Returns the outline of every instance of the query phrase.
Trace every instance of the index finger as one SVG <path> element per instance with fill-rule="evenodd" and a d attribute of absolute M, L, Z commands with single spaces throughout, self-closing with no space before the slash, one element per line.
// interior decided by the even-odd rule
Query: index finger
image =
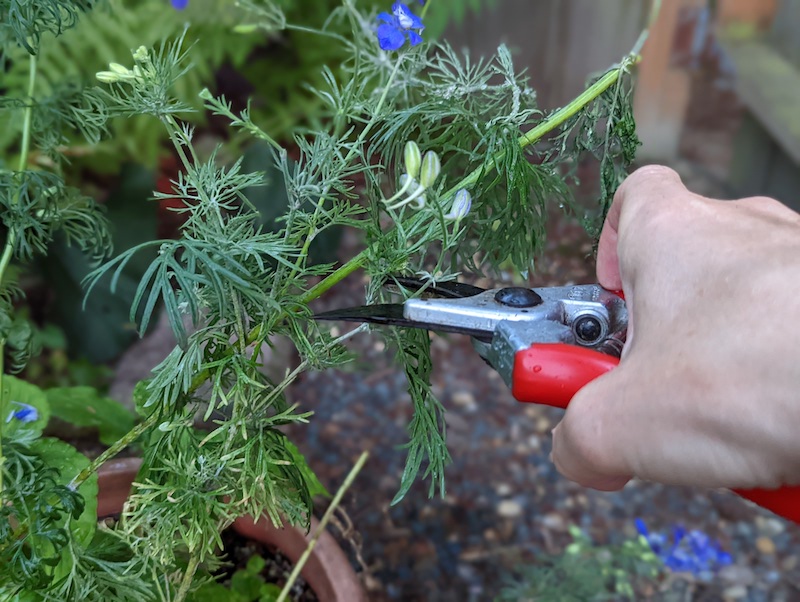
<path fill-rule="evenodd" d="M 660 165 L 649 165 L 638 169 L 628 176 L 615 193 L 614 199 L 607 215 L 599 240 L 596 269 L 598 281 L 607 290 L 620 290 L 624 289 L 620 266 L 620 230 L 624 228 L 625 216 L 632 207 L 654 197 L 669 197 L 676 189 L 676 185 L 683 187 L 680 177 L 674 170 Z"/>

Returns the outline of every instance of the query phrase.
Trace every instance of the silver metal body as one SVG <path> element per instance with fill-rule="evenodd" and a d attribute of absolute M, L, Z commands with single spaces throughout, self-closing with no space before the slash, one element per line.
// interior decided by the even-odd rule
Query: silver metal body
<path fill-rule="evenodd" d="M 476 351 L 500 373 L 507 385 L 511 386 L 514 359 L 517 353 L 536 343 L 563 343 L 584 346 L 619 358 L 624 344 L 628 321 L 625 303 L 621 298 L 597 285 L 575 285 L 577 286 L 537 288 L 531 289 L 541 297 L 541 303 L 530 307 L 511 307 L 498 302 L 495 297 L 500 289 L 493 289 L 474 296 L 457 299 L 409 299 L 404 304 L 404 318 L 424 324 L 434 324 L 473 335 Z M 593 336 L 587 339 L 585 331 L 581 331 L 580 325 L 588 322 L 592 325 L 589 330 Z"/>

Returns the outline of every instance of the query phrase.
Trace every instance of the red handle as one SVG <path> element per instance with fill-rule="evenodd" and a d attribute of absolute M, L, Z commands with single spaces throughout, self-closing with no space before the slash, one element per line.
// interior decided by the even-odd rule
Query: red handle
<path fill-rule="evenodd" d="M 513 372 L 512 394 L 518 401 L 543 404 L 565 409 L 574 395 L 585 385 L 618 365 L 619 359 L 590 349 L 564 344 L 535 344 L 527 349 L 516 354 Z M 786 486 L 773 490 L 758 489 L 744 490 L 733 490 L 739 495 L 793 522 L 800 523 L 800 486 Z"/>

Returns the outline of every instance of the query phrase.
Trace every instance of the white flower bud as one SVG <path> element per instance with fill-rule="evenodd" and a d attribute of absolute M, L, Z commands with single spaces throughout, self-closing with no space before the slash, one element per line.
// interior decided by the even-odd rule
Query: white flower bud
<path fill-rule="evenodd" d="M 425 155 L 423 159 L 420 177 L 420 183 L 422 187 L 426 189 L 431 187 L 441 172 L 441 164 L 438 155 L 433 151 L 428 151 Z"/>
<path fill-rule="evenodd" d="M 111 83 L 115 83 L 121 80 L 120 75 L 111 71 L 102 71 L 96 73 L 96 78 L 101 82 L 110 84 Z"/>
<path fill-rule="evenodd" d="M 456 195 L 450 212 L 444 216 L 446 219 L 459 220 L 465 217 L 469 212 L 471 208 L 472 198 L 470 193 L 465 189 L 459 189 Z"/>
<path fill-rule="evenodd" d="M 108 65 L 111 71 L 120 75 L 126 76 L 131 73 L 129 69 L 123 65 L 113 62 Z"/>
<path fill-rule="evenodd" d="M 404 155 L 404 162 L 406 171 L 409 176 L 416 179 L 419 175 L 422 159 L 421 153 L 418 145 L 413 141 L 408 141 L 405 146 Z"/>

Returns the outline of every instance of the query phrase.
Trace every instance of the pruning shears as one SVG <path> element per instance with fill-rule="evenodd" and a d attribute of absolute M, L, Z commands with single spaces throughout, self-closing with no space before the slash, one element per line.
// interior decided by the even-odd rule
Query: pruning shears
<path fill-rule="evenodd" d="M 342 309 L 316 314 L 314 319 L 362 322 L 390 326 L 420 328 L 432 331 L 470 335 L 475 350 L 501 376 L 516 400 L 566 409 L 573 396 L 584 386 L 617 366 L 626 339 L 628 316 L 623 293 L 606 290 L 598 285 L 582 285 L 538 288 L 510 287 L 487 289 L 452 281 L 434 283 L 429 280 L 396 276 L 387 278 L 385 285 L 408 290 L 418 295 L 397 304 L 376 304 Z M 734 490 L 737 494 L 793 522 L 800 523 L 800 486 L 784 486 L 777 489 Z"/>

